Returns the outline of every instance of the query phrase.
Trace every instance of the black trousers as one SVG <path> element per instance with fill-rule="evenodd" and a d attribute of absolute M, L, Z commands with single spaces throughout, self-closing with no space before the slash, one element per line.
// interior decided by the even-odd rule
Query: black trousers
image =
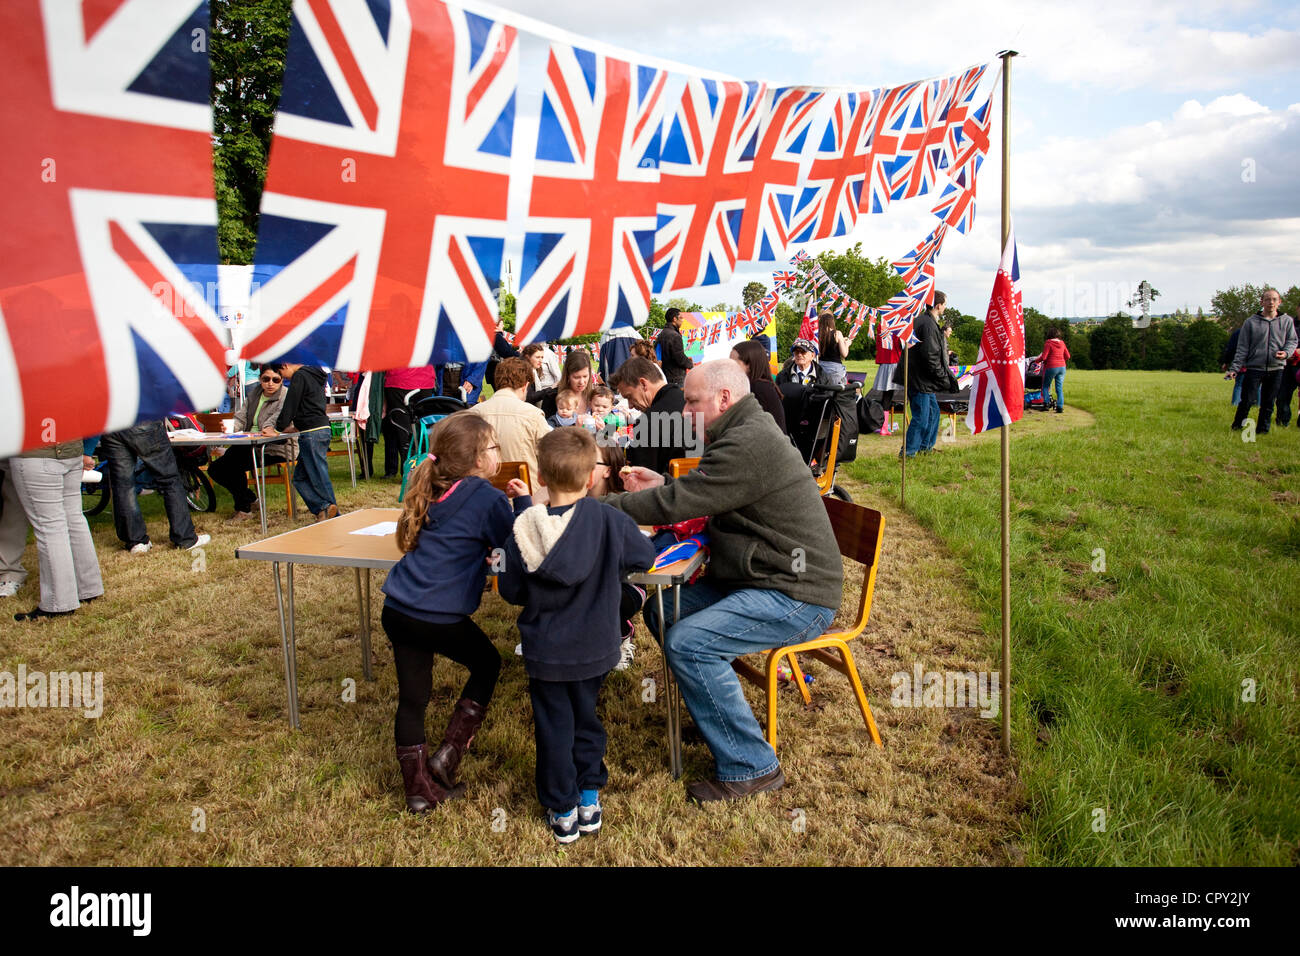
<path fill-rule="evenodd" d="M 418 620 L 396 610 L 386 603 L 382 610 L 381 623 L 392 645 L 398 682 L 399 698 L 395 722 L 395 738 L 397 746 L 413 746 L 425 742 L 425 716 L 432 693 L 432 668 L 435 654 L 440 654 L 468 668 L 470 673 L 461 694 L 486 708 L 494 692 L 501 665 L 501 655 L 479 627 L 468 616 L 453 624 L 434 624 Z"/>
<path fill-rule="evenodd" d="M 1244 423 L 1257 387 L 1260 391 L 1260 408 L 1256 430 L 1257 434 L 1268 433 L 1276 399 L 1280 389 L 1283 369 L 1268 371 L 1248 369 L 1237 373 L 1245 376 L 1241 397 L 1232 425 L 1233 428 L 1240 428 Z"/>
<path fill-rule="evenodd" d="M 252 448 L 248 446 L 232 446 L 208 466 L 208 474 L 211 479 L 230 492 L 235 504 L 235 511 L 248 513 L 256 499 L 256 494 L 249 488 L 248 475 L 254 468 L 256 464 Z M 282 463 L 282 459 L 267 456 L 266 465 Z"/>
<path fill-rule="evenodd" d="M 383 389 L 386 409 L 381 428 L 385 445 L 385 478 L 399 475 L 407 455 L 413 430 L 410 404 L 433 395 L 433 389 L 417 389 L 407 403 L 406 399 L 412 390 L 387 387 Z"/>
<path fill-rule="evenodd" d="M 537 757 L 536 783 L 539 800 L 544 807 L 562 813 L 577 807 L 581 790 L 602 788 L 609 777 L 603 759 L 607 742 L 607 735 L 597 714 L 598 694 L 607 674 L 581 681 L 561 682 L 545 681 L 529 678 L 529 691 L 533 709 Z"/>
<path fill-rule="evenodd" d="M 1292 416 L 1292 410 L 1291 406 L 1297 387 L 1296 375 L 1298 366 L 1287 365 L 1282 371 L 1282 379 L 1277 399 L 1276 421 L 1279 425 L 1289 426 Z"/>

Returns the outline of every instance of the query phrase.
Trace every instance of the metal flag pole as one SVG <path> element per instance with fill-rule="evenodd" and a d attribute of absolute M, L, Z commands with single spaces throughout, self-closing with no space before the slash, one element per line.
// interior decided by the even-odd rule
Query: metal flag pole
<path fill-rule="evenodd" d="M 908 417 L 909 405 L 907 397 L 908 391 L 908 360 L 909 350 L 904 343 L 899 342 L 903 350 L 904 378 L 903 408 L 904 416 L 903 443 L 900 453 L 900 507 L 905 507 L 905 499 L 906 453 L 906 439 L 908 427 Z"/>
<path fill-rule="evenodd" d="M 1010 421 L 1000 429 L 1001 467 L 1001 673 L 1002 750 L 1007 755 L 1011 754 L 1010 693 L 1010 629 L 1011 613 L 1010 590 L 1010 488 L 1009 443 Z M 1005 249 L 1010 230 L 1010 170 L 1009 149 L 1010 61 L 1018 52 L 1007 49 L 999 55 L 1003 62 L 1002 77 L 1002 162 L 1001 249 Z"/>

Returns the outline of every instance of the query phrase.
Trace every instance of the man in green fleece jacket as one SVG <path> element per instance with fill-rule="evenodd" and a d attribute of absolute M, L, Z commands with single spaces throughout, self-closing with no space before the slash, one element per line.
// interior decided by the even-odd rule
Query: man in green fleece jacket
<path fill-rule="evenodd" d="M 629 491 L 602 499 L 643 524 L 665 524 L 708 515 L 710 559 L 707 576 L 681 591 L 681 620 L 669 620 L 665 651 L 689 711 L 715 758 L 717 779 L 688 786 L 688 798 L 695 802 L 734 799 L 783 786 L 784 778 L 773 748 L 767 743 L 730 664 L 737 657 L 814 638 L 827 629 L 841 600 L 843 564 L 818 488 L 805 462 L 749 391 L 748 377 L 738 363 L 726 358 L 692 368 L 685 380 L 685 413 L 706 442 L 699 467 L 673 482 L 646 468 L 635 468 L 624 477 Z M 657 628 L 653 607 L 646 606 L 647 624 Z"/>

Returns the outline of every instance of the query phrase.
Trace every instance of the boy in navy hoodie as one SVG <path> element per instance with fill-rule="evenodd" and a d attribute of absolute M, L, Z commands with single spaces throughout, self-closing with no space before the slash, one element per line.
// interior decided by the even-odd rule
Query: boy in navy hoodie
<path fill-rule="evenodd" d="M 620 660 L 626 608 L 622 575 L 651 567 L 657 552 L 630 517 L 586 495 L 600 461 L 594 438 L 586 429 L 564 428 L 547 433 L 538 444 L 539 482 L 550 490 L 549 505 L 536 505 L 519 514 L 507 543 L 504 568 L 498 580 L 501 597 L 523 607 L 518 622 L 535 723 L 537 793 L 557 841 L 565 844 L 602 827 L 598 791 L 608 777 L 603 759 L 607 737 L 596 711 L 598 694 L 605 677 Z"/>

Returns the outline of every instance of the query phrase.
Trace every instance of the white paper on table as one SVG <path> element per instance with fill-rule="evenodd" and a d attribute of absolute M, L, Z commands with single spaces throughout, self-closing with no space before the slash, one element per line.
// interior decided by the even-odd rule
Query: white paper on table
<path fill-rule="evenodd" d="M 383 521 L 367 527 L 351 531 L 350 534 L 355 535 L 382 536 L 389 536 L 395 534 L 397 527 L 397 521 Z"/>

